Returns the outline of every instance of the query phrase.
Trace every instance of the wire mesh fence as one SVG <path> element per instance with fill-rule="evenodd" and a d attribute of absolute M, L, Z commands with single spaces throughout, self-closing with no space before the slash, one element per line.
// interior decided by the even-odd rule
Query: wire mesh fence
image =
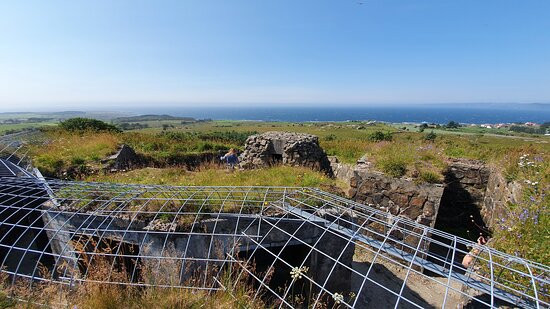
<path fill-rule="evenodd" d="M 24 284 L 31 288 L 42 281 L 72 289 L 89 282 L 127 286 L 176 288 L 214 291 L 228 289 L 227 276 L 234 282 L 244 282 L 254 288 L 251 302 L 257 299 L 277 307 L 393 307 L 397 308 L 454 307 L 461 304 L 475 304 L 491 307 L 507 305 L 529 308 L 549 307 L 548 283 L 549 267 L 521 259 L 382 211 L 316 189 L 283 187 L 181 187 L 44 180 L 28 177 L 4 177 L 0 179 L 0 266 L 13 286 Z M 467 267 L 460 262 L 468 254 L 476 261 Z"/>
<path fill-rule="evenodd" d="M 501 307 L 546 308 L 550 306 L 549 284 L 550 270 L 548 266 L 525 260 L 391 214 L 317 189 L 292 187 L 180 186 L 134 185 L 111 183 L 77 182 L 43 178 L 37 170 L 31 171 L 26 144 L 40 140 L 30 131 L 0 137 L 0 276 L 15 300 L 46 285 L 70 292 L 88 284 L 109 285 L 144 289 L 151 288 L 203 291 L 208 295 L 220 291 L 237 294 L 235 287 L 241 285 L 251 290 L 246 299 L 251 304 L 260 304 L 272 307 L 413 308 Z"/>

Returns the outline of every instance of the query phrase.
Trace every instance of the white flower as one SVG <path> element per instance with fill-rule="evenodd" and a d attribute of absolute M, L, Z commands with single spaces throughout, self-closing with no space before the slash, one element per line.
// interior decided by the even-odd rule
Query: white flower
<path fill-rule="evenodd" d="M 343 295 L 338 293 L 334 293 L 332 296 L 336 304 L 340 304 L 343 300 L 344 299 Z"/>
<path fill-rule="evenodd" d="M 296 280 L 297 279 L 301 279 L 304 274 L 309 270 L 309 268 L 305 266 L 300 266 L 302 267 L 293 267 L 290 273 L 291 277 Z"/>

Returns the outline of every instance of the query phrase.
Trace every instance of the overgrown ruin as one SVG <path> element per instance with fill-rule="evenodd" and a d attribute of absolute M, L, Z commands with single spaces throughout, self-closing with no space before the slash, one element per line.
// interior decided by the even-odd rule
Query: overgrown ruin
<path fill-rule="evenodd" d="M 254 287 L 255 295 L 276 306 L 296 308 L 321 306 L 421 308 L 430 307 L 488 307 L 511 306 L 526 308 L 548 307 L 550 297 L 543 288 L 550 271 L 548 267 L 497 251 L 486 246 L 479 246 L 476 269 L 466 268 L 459 262 L 473 242 L 432 227 L 447 206 L 437 201 L 449 186 L 415 187 L 404 179 L 395 181 L 367 171 L 345 166 L 333 161 L 334 173 L 355 183 L 350 191 L 355 201 L 312 188 L 272 187 L 187 187 L 76 182 L 42 178 L 40 172 L 0 158 L 0 268 L 14 286 L 21 285 L 53 284 L 72 289 L 87 283 L 210 290 L 225 289 L 223 281 L 228 276 L 235 282 L 244 277 Z M 480 184 L 487 180 L 486 187 L 499 187 L 503 193 L 509 190 L 499 185 L 501 178 L 486 175 L 479 168 L 475 174 L 466 162 L 459 162 L 453 172 L 463 190 L 484 190 Z M 501 194 L 484 193 L 474 200 L 487 210 L 480 212 L 487 223 L 499 207 Z M 94 272 L 99 269 L 105 270 L 100 277 Z"/>

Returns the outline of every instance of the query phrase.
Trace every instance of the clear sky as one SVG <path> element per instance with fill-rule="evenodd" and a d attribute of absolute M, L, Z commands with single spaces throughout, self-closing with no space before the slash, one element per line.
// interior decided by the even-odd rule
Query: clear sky
<path fill-rule="evenodd" d="M 351 104 L 463 102 L 550 102 L 550 0 L 266 0 L 90 1 L 17 1 L 0 1 L 0 110 L 67 108 L 96 108 L 158 104 L 163 105 L 251 104 L 265 106 L 269 104 Z"/>

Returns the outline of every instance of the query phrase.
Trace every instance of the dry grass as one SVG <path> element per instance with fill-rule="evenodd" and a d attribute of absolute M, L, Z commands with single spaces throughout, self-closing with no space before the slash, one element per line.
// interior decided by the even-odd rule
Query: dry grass
<path fill-rule="evenodd" d="M 99 164 L 101 159 L 115 152 L 120 141 L 120 136 L 112 133 L 92 133 L 92 132 L 80 134 L 76 133 L 72 134 L 56 131 L 49 131 L 48 136 L 52 141 L 44 145 L 39 145 L 31 148 L 31 156 L 33 159 L 33 165 L 39 169 L 45 175 L 55 176 L 59 171 L 71 166 L 82 166 L 86 164 Z"/>
<path fill-rule="evenodd" d="M 0 272 L 0 308 L 41 308 L 45 307 L 62 308 L 86 308 L 94 309 L 129 308 L 135 309 L 156 308 L 266 308 L 270 307 L 260 298 L 254 299 L 255 290 L 249 285 L 248 276 L 242 274 L 237 281 L 237 272 L 227 272 L 221 276 L 222 286 L 217 285 L 218 290 L 210 291 L 175 287 L 133 286 L 125 284 L 116 284 L 98 283 L 87 281 L 70 289 L 63 285 L 49 282 L 43 283 L 33 282 L 32 287 L 27 280 L 19 280 L 17 284 L 11 286 L 5 273 Z M 141 267 L 142 275 L 139 281 L 146 284 L 157 285 L 178 285 L 178 274 L 182 264 L 175 259 L 144 260 Z M 125 269 L 113 270 L 109 259 L 95 257 L 90 273 L 89 271 L 87 279 L 92 280 L 107 280 L 124 283 L 128 283 L 128 275 Z M 187 285 L 201 281 L 205 274 L 204 272 L 183 283 Z M 210 279 L 207 286 L 215 286 L 214 282 Z M 213 275 L 216 270 L 212 269 L 209 273 Z"/>

